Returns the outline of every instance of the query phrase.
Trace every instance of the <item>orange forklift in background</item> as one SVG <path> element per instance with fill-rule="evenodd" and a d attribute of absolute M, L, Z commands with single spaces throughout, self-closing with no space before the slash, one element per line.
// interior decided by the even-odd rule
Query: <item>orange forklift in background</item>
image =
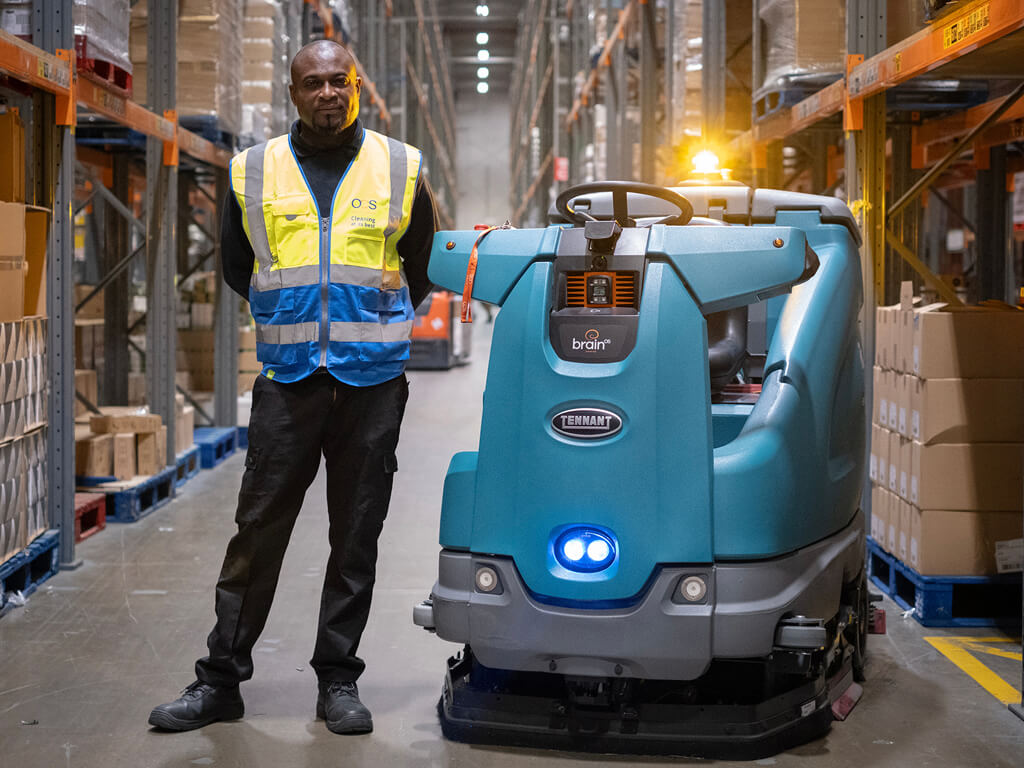
<path fill-rule="evenodd" d="M 407 368 L 417 370 L 446 370 L 469 362 L 471 350 L 471 325 L 459 323 L 461 295 L 446 290 L 435 290 L 416 310 L 411 340 L 410 358 Z"/>

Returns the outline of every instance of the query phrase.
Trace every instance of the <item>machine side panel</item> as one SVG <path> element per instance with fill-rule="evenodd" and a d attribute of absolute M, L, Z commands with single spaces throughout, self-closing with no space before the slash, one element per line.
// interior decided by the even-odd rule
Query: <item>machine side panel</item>
<path fill-rule="evenodd" d="M 817 212 L 780 212 L 780 220 L 805 227 L 810 245 L 820 257 L 818 274 L 794 288 L 781 316 L 767 356 L 764 387 L 760 398 L 738 437 L 715 451 L 715 556 L 724 559 L 768 558 L 791 552 L 823 539 L 849 523 L 858 507 L 863 469 L 863 430 L 849 428 L 849 423 L 864 423 L 864 387 L 841 387 L 840 378 L 862 371 L 856 321 L 862 298 L 857 251 L 845 227 L 818 224 Z M 845 444 L 833 445 L 834 412 L 850 414 L 836 438 Z"/>
<path fill-rule="evenodd" d="M 459 452 L 454 455 L 450 463 L 444 482 L 439 541 L 443 548 L 462 550 L 469 548 L 475 490 L 477 459 L 478 454 L 474 452 Z"/>
<path fill-rule="evenodd" d="M 570 363 L 555 356 L 547 336 L 553 264 L 534 263 L 513 290 L 496 319 L 484 404 L 471 543 L 472 552 L 512 556 L 527 586 L 535 595 L 563 600 L 625 600 L 640 594 L 658 562 L 710 562 L 712 557 L 711 522 L 711 428 L 704 319 L 677 276 L 666 264 L 654 263 L 647 270 L 636 348 L 619 363 Z M 620 556 L 612 566 L 598 573 L 582 574 L 561 570 L 554 560 L 551 539 L 554 528 L 575 523 L 604 526 L 617 536 Z M 622 430 L 603 440 L 576 440 L 558 435 L 550 426 L 552 417 L 564 408 L 603 407 L 622 416 Z"/>

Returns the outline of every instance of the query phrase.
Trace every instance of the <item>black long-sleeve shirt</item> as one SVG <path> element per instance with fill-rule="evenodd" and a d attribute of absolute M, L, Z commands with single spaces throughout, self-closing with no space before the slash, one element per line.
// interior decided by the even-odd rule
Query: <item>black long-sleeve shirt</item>
<path fill-rule="evenodd" d="M 428 295 L 432 287 L 427 272 L 433 236 L 438 227 L 436 211 L 428 181 L 421 175 L 417 184 L 408 227 L 396 245 L 409 285 L 411 301 L 415 307 Z M 312 146 L 302 138 L 299 121 L 293 123 L 290 134 L 295 154 L 321 211 L 329 211 L 335 189 L 358 151 L 362 129 L 358 120 L 346 129 L 347 139 L 338 148 L 322 149 Z M 241 209 L 234 194 L 229 190 L 224 203 L 225 214 L 222 218 L 221 239 L 221 255 L 225 282 L 247 301 L 255 254 L 243 228 Z"/>

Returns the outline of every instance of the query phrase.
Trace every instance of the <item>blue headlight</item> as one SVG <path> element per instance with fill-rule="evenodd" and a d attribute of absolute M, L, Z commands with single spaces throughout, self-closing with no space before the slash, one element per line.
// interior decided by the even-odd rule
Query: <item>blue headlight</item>
<path fill-rule="evenodd" d="M 572 571 L 588 573 L 605 569 L 615 560 L 617 553 L 616 541 L 610 533 L 592 527 L 578 526 L 562 531 L 555 540 L 553 547 L 555 558 L 562 567 Z"/>

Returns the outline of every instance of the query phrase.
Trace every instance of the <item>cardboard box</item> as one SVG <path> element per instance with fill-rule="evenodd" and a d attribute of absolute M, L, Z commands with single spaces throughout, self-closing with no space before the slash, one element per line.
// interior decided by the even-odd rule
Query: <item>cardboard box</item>
<path fill-rule="evenodd" d="M 904 437 L 909 439 L 911 435 L 910 405 L 915 377 L 908 374 L 896 374 L 895 379 L 895 396 L 897 419 L 896 431 Z"/>
<path fill-rule="evenodd" d="M 80 438 L 81 430 L 76 430 L 75 451 L 75 459 L 76 475 L 86 477 L 109 477 L 113 475 L 113 436 L 108 434 L 93 434 L 87 432 Z"/>
<path fill-rule="evenodd" d="M 1 107 L 0 112 L 0 200 L 12 202 L 25 202 L 25 172 L 26 162 L 24 129 L 19 110 L 13 107 Z"/>
<path fill-rule="evenodd" d="M 996 548 L 997 542 L 1017 537 L 1021 534 L 1022 520 L 1020 511 L 1005 512 L 1001 511 L 983 512 L 911 509 L 910 547 L 908 564 L 921 575 L 987 575 L 997 573 Z"/>
<path fill-rule="evenodd" d="M 896 337 L 895 330 L 899 308 L 899 304 L 890 306 L 876 308 L 876 363 L 885 370 L 893 370 L 895 366 L 895 356 L 894 341 Z"/>
<path fill-rule="evenodd" d="M 104 317 L 104 292 L 100 291 L 79 310 L 75 314 L 76 322 L 79 320 L 102 320 Z M 95 289 L 95 286 L 83 284 L 75 285 L 75 306 L 77 307 L 79 303 Z"/>
<path fill-rule="evenodd" d="M 0 261 L 24 262 L 26 250 L 25 204 L 18 202 L 0 202 L 0 230 L 4 235 L 0 240 Z"/>
<path fill-rule="evenodd" d="M 877 376 L 874 382 L 873 405 L 873 411 L 877 408 L 878 414 L 876 421 L 879 425 L 886 428 L 890 428 L 889 421 L 889 400 L 892 388 L 891 383 L 894 375 L 891 370 L 883 369 L 878 369 Z"/>
<path fill-rule="evenodd" d="M 104 358 L 104 324 L 102 320 L 87 320 L 75 319 L 75 368 L 80 369 L 99 369 L 103 366 Z"/>
<path fill-rule="evenodd" d="M 912 467 L 912 462 L 913 442 L 901 436 L 899 439 L 900 447 L 900 451 L 898 467 L 898 495 L 906 501 L 910 502 L 910 479 Z"/>
<path fill-rule="evenodd" d="M 75 369 L 75 386 L 76 392 L 80 393 L 85 397 L 94 405 L 98 405 L 98 385 L 97 374 L 95 370 L 87 369 Z M 85 405 L 75 397 L 75 413 L 76 417 L 89 413 Z"/>
<path fill-rule="evenodd" d="M 150 476 L 156 474 L 158 470 L 157 451 L 157 442 L 159 431 L 155 432 L 143 433 L 137 434 L 137 455 L 136 470 L 139 475 Z"/>
<path fill-rule="evenodd" d="M 915 311 L 913 319 L 912 373 L 923 379 L 946 378 L 1024 378 L 1024 356 L 1019 353 L 1024 347 L 1024 312 L 1011 309 L 998 309 L 986 307 L 963 307 L 953 308 L 943 304 L 935 304 Z"/>
<path fill-rule="evenodd" d="M 25 293 L 26 265 L 24 261 L 9 260 L 0 258 L 0 322 L 14 322 L 22 319 L 24 315 Z M 0 238 L 0 243 L 4 239 Z"/>
<path fill-rule="evenodd" d="M 888 520 L 888 500 L 885 495 L 884 489 L 877 485 L 872 485 L 871 500 L 872 505 L 871 512 L 870 534 L 873 540 L 884 549 L 886 545 L 886 539 Z"/>
<path fill-rule="evenodd" d="M 18 321 L 0 323 L 0 363 L 6 363 L 24 356 L 23 322 Z"/>
<path fill-rule="evenodd" d="M 910 437 L 921 443 L 1014 442 L 1024 440 L 1024 379 L 926 379 L 912 378 L 910 396 Z"/>
<path fill-rule="evenodd" d="M 46 294 L 46 271 L 50 210 L 37 206 L 26 206 L 25 217 L 26 238 L 25 255 L 26 267 L 24 297 L 24 316 L 43 316 L 47 315 Z"/>
<path fill-rule="evenodd" d="M 214 304 L 210 303 L 199 303 L 193 302 L 190 309 L 191 319 L 191 325 L 193 329 L 199 329 L 212 328 L 214 323 Z"/>
<path fill-rule="evenodd" d="M 113 434 L 113 475 L 119 480 L 127 480 L 133 478 L 136 474 L 136 435 L 132 433 Z"/>
<path fill-rule="evenodd" d="M 996 511 L 1021 510 L 1022 503 L 1024 464 L 1024 444 L 1004 443 L 944 444 L 923 445 L 913 441 L 909 501 L 919 508 L 982 511 Z"/>
<path fill-rule="evenodd" d="M 167 443 L 167 426 L 162 426 L 160 430 L 156 435 L 156 461 L 159 472 L 168 466 Z"/>
<path fill-rule="evenodd" d="M 899 487 L 899 476 L 901 457 L 901 438 L 898 433 L 890 431 L 889 436 L 888 470 L 887 489 L 891 492 L 898 495 Z"/>
<path fill-rule="evenodd" d="M 898 535 L 898 545 L 896 556 L 905 563 L 909 562 L 910 556 L 912 513 L 913 508 L 909 503 L 902 499 L 897 499 L 895 503 L 898 509 L 899 514 Z"/>
<path fill-rule="evenodd" d="M 899 532 L 900 519 L 899 512 L 899 499 L 892 493 L 885 491 L 888 507 L 888 512 L 886 534 L 886 551 L 897 557 L 898 550 Z"/>
<path fill-rule="evenodd" d="M 139 413 L 130 408 L 111 407 L 101 409 L 103 415 L 92 415 L 89 424 L 94 433 L 157 433 L 162 425 L 161 417 L 157 414 Z"/>
<path fill-rule="evenodd" d="M 145 405 L 147 401 L 146 378 L 145 373 L 139 373 L 133 372 L 128 374 L 128 384 L 127 405 L 138 406 Z"/>
<path fill-rule="evenodd" d="M 888 437 L 885 433 L 884 429 L 876 424 L 873 424 L 871 428 L 871 440 L 869 458 L 869 477 L 872 482 L 877 484 L 881 482 L 879 470 L 881 469 L 883 473 L 887 473 L 887 467 L 879 465 L 886 465 L 887 461 L 888 447 Z"/>

